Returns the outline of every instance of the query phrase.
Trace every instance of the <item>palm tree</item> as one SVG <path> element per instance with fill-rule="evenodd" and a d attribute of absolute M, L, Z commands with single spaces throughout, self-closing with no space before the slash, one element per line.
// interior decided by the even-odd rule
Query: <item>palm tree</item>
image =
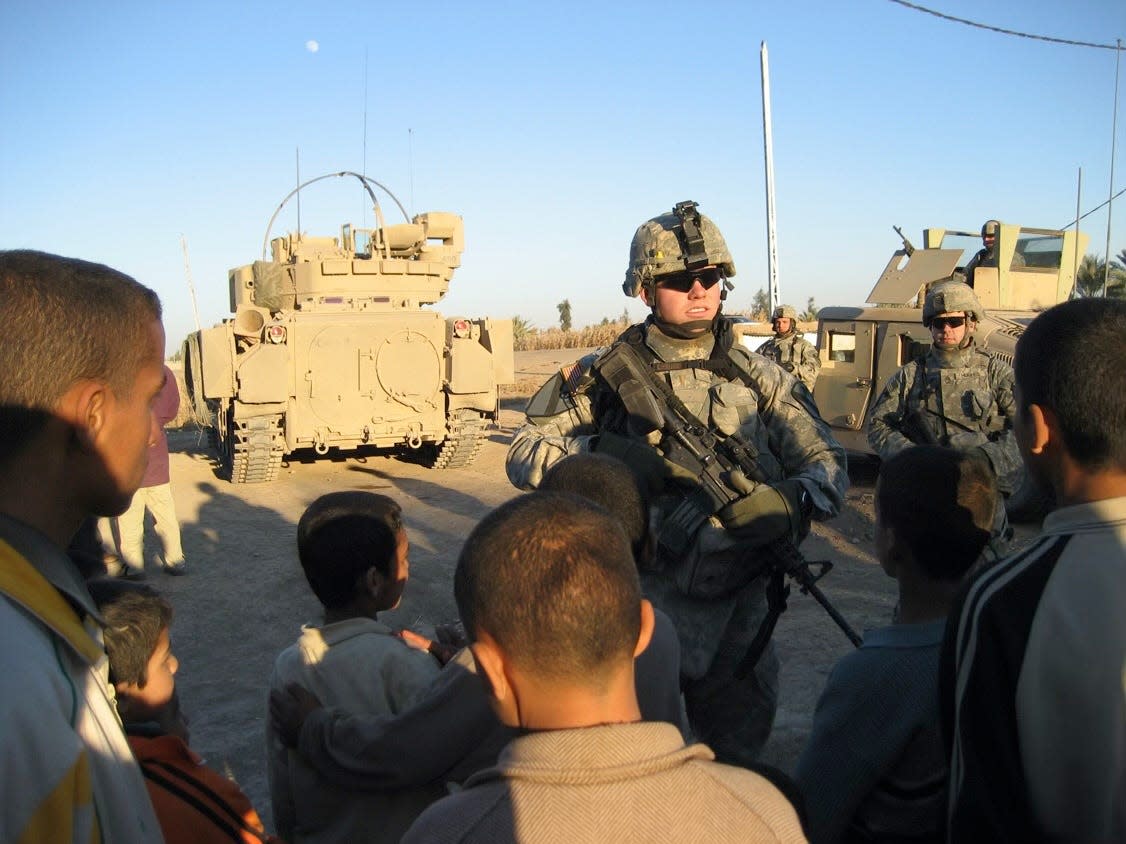
<path fill-rule="evenodd" d="M 1107 286 L 1106 295 L 1113 297 L 1123 295 L 1123 287 L 1126 283 L 1126 267 L 1117 261 L 1111 260 L 1108 275 L 1106 262 L 1101 260 L 1098 255 L 1086 254 L 1076 272 L 1074 295 L 1080 297 L 1093 297 L 1103 295 L 1104 280 Z M 1126 249 L 1118 257 L 1126 257 Z"/>
<path fill-rule="evenodd" d="M 808 300 L 806 311 L 799 315 L 799 321 L 809 322 L 816 321 L 819 309 L 815 304 L 814 297 L 810 296 Z"/>

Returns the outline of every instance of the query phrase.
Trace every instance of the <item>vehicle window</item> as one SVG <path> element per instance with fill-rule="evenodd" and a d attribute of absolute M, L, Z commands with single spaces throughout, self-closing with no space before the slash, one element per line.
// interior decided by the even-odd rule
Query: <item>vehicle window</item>
<path fill-rule="evenodd" d="M 833 361 L 850 363 L 855 361 L 856 338 L 854 333 L 847 332 L 829 331 L 829 359 Z"/>
<path fill-rule="evenodd" d="M 1054 234 L 1046 235 L 1022 229 L 1018 237 L 1013 259 L 1010 269 L 1021 269 L 1042 270 L 1046 272 L 1057 273 L 1061 265 L 1063 245 L 1063 236 Z"/>
<path fill-rule="evenodd" d="M 981 238 L 973 235 L 946 232 L 943 237 L 940 245 L 942 249 L 957 249 L 963 253 L 957 262 L 957 267 L 964 267 L 982 246 Z"/>

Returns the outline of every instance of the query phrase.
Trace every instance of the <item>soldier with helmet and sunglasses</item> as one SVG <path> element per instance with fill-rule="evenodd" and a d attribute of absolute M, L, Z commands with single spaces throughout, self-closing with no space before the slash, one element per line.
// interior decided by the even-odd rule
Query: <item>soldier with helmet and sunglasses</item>
<path fill-rule="evenodd" d="M 968 452 L 984 461 L 996 475 L 1000 492 L 990 550 L 994 555 L 1004 553 L 1011 532 L 1005 515 L 1004 497 L 1013 493 L 1022 482 L 1024 470 L 1013 430 L 1015 408 L 1013 367 L 975 346 L 974 333 L 985 312 L 972 288 L 959 280 L 945 280 L 932 285 L 925 296 L 922 321 L 930 330 L 933 342 L 928 352 L 893 373 L 871 411 L 868 432 L 869 445 L 884 460 L 916 444 L 937 444 Z"/>
<path fill-rule="evenodd" d="M 682 644 L 681 679 L 691 726 L 698 739 L 710 745 L 721 762 L 748 765 L 756 759 L 770 732 L 777 705 L 778 661 L 771 643 L 756 633 L 769 634 L 766 588 L 770 567 L 765 548 L 782 537 L 798 542 L 808 533 L 810 519 L 827 520 L 838 513 L 848 482 L 844 452 L 817 411 L 807 390 L 789 373 L 737 343 L 721 308 L 736 269 L 720 230 L 690 202 L 642 223 L 634 236 L 623 291 L 641 299 L 651 310 L 645 322 L 630 327 L 612 345 L 561 370 L 538 391 L 526 408 L 527 421 L 514 438 L 505 463 L 510 480 L 520 489 L 534 489 L 552 464 L 570 453 L 593 451 L 619 456 L 636 472 L 653 497 L 654 562 L 641 576 L 646 596 L 673 619 Z M 676 428 L 685 424 L 755 457 L 758 481 L 733 473 L 725 477 L 733 499 L 719 507 L 702 492 L 700 478 L 684 460 L 677 463 Z M 632 362 L 628 381 L 610 363 L 627 351 Z M 657 406 L 656 422 L 635 408 Z"/>

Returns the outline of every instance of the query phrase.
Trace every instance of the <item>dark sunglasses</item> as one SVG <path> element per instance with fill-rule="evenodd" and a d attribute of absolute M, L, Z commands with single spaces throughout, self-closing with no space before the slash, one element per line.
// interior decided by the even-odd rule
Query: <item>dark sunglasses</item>
<path fill-rule="evenodd" d="M 697 281 L 707 291 L 725 279 L 722 273 L 718 268 L 710 268 L 694 273 L 686 272 L 660 277 L 656 283 L 658 287 L 677 291 L 683 293 L 689 293 Z"/>
<path fill-rule="evenodd" d="M 931 327 L 941 329 L 946 327 L 957 328 L 962 327 L 966 321 L 966 317 L 957 316 L 953 317 L 934 317 L 931 322 Z"/>

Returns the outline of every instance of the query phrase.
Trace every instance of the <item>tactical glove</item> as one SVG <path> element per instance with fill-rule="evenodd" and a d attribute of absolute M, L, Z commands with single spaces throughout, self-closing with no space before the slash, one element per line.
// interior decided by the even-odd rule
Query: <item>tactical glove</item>
<path fill-rule="evenodd" d="M 802 484 L 795 480 L 783 480 L 772 485 L 762 484 L 749 494 L 725 506 L 716 514 L 726 529 L 736 538 L 753 546 L 764 545 L 779 539 L 789 539 L 796 542 L 803 535 L 806 525 L 806 516 L 803 512 L 802 500 L 803 490 Z"/>

